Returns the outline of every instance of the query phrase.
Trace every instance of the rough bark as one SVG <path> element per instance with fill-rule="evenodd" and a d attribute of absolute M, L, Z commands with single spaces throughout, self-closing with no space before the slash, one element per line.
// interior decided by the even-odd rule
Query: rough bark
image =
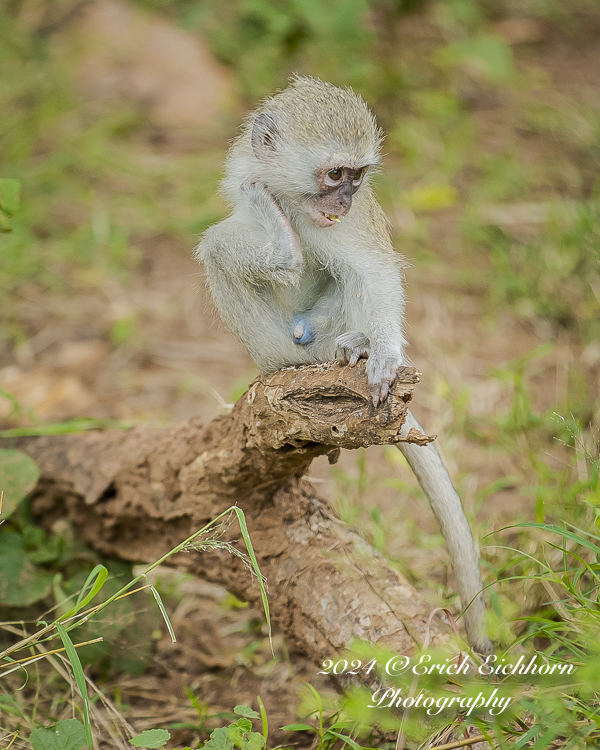
<path fill-rule="evenodd" d="M 255 381 L 230 412 L 203 426 L 197 419 L 164 429 L 137 427 L 124 432 L 103 432 L 23 439 L 17 444 L 37 461 L 42 477 L 32 497 L 33 514 L 47 526 L 66 515 L 72 520 L 80 537 L 103 554 L 137 562 L 153 562 L 235 502 L 244 510 L 261 570 L 268 580 L 272 616 L 318 661 L 331 657 L 358 638 L 384 645 L 398 653 L 410 654 L 424 640 L 428 609 L 415 589 L 352 529 L 334 517 L 303 476 L 314 457 L 325 454 L 335 462 L 340 449 L 400 442 L 400 431 L 419 373 L 413 368 L 402 368 L 386 403 L 375 409 L 371 403 L 363 362 L 353 369 L 327 363 L 283 370 L 270 377 Z M 170 562 L 221 584 L 239 596 L 257 601 L 260 591 L 241 561 L 220 551 L 172 556 Z M 423 444 L 433 439 L 412 430 L 406 440 Z M 436 623 L 430 632 L 434 642 L 445 637 Z M 233 526 L 227 535 L 235 537 Z"/>

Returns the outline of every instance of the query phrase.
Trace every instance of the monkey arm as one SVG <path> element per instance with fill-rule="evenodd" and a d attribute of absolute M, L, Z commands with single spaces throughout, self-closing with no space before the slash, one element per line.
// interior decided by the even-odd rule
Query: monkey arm
<path fill-rule="evenodd" d="M 340 241 L 330 245 L 338 278 L 343 279 L 346 290 L 346 306 L 349 312 L 349 326 L 348 335 L 361 331 L 369 341 L 367 347 L 362 340 L 357 350 L 347 349 L 347 335 L 337 337 L 336 344 L 343 360 L 354 362 L 368 349 L 367 373 L 372 389 L 372 399 L 375 406 L 385 400 L 396 375 L 397 368 L 405 363 L 404 349 L 406 344 L 403 328 L 404 313 L 403 260 L 393 249 L 388 228 L 388 220 L 371 191 L 367 189 L 362 195 L 358 192 L 355 209 L 344 219 L 343 232 Z"/>
<path fill-rule="evenodd" d="M 232 278 L 242 279 L 249 283 L 266 282 L 293 285 L 297 283 L 298 275 L 298 264 L 257 225 L 237 220 L 234 215 L 207 230 L 195 252 L 195 257 L 205 263 L 210 276 L 215 272 L 225 273 Z"/>
<path fill-rule="evenodd" d="M 256 182 L 244 182 L 241 187 L 241 191 L 244 196 L 251 211 L 259 225 L 263 228 L 269 238 L 284 254 L 286 262 L 293 270 L 300 270 L 302 263 L 302 254 L 298 238 L 287 217 L 274 197 L 263 184 Z"/>
<path fill-rule="evenodd" d="M 380 249 L 376 252 L 349 253 L 344 262 L 351 267 L 345 271 L 345 277 L 351 279 L 347 292 L 348 302 L 355 310 L 350 331 L 336 339 L 336 347 L 339 353 L 338 358 L 353 363 L 368 352 L 367 371 L 374 406 L 385 400 L 396 375 L 397 368 L 405 364 L 404 348 L 406 344 L 403 329 L 404 294 L 400 269 L 393 251 L 383 257 Z M 356 348 L 348 347 L 348 341 L 354 341 L 354 337 L 358 342 Z M 356 337 L 359 332 L 364 334 L 367 340 Z"/>
<path fill-rule="evenodd" d="M 400 272 L 395 254 L 382 257 L 379 250 L 376 254 L 365 253 L 365 258 L 355 265 L 353 269 L 358 276 L 360 287 L 360 300 L 365 322 L 363 329 L 370 342 L 370 350 L 388 354 L 398 359 L 398 365 L 402 364 L 404 359 L 404 349 L 407 343 L 403 328 L 405 295 Z"/>
<path fill-rule="evenodd" d="M 302 267 L 302 254 L 298 238 L 285 215 L 272 195 L 261 184 L 248 182 L 243 184 L 241 189 L 246 201 L 238 207 L 232 216 L 208 229 L 196 251 L 196 257 L 204 261 L 210 273 L 211 268 L 217 268 L 233 278 L 245 279 L 251 283 L 262 282 L 297 285 Z"/>

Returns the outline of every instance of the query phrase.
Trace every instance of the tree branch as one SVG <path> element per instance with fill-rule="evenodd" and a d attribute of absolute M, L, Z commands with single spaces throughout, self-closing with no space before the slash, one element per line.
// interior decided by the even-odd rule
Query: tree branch
<path fill-rule="evenodd" d="M 376 409 L 372 404 L 363 361 L 355 369 L 328 363 L 285 369 L 253 383 L 230 412 L 203 426 L 197 419 L 164 429 L 137 427 L 125 432 L 104 432 L 22 439 L 16 443 L 37 461 L 42 477 L 32 496 L 32 512 L 46 527 L 67 514 L 82 539 L 104 554 L 136 562 L 153 562 L 235 502 L 244 510 L 259 564 L 269 583 L 271 611 L 288 634 L 296 638 L 317 662 L 332 656 L 358 638 L 385 645 L 399 653 L 411 653 L 424 638 L 428 609 L 412 585 L 347 525 L 336 519 L 303 476 L 315 457 L 326 453 L 334 463 L 341 449 L 399 442 L 401 429 L 419 374 L 414 368 L 401 368 L 388 400 Z M 260 593 L 243 564 L 222 552 L 178 555 L 169 562 L 222 584 L 237 595 L 257 602 Z M 404 440 L 424 444 L 434 439 L 412 430 Z M 436 622 L 432 641 L 445 637 Z"/>

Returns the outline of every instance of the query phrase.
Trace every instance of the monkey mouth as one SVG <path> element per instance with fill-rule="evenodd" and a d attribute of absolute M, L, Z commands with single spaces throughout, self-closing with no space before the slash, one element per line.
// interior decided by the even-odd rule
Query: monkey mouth
<path fill-rule="evenodd" d="M 336 223 L 340 223 L 342 221 L 341 220 L 338 215 L 326 213 L 322 212 L 322 216 L 324 217 L 326 223 L 323 225 L 328 226 L 332 226 Z"/>
<path fill-rule="evenodd" d="M 327 206 L 320 207 L 317 203 L 321 202 L 316 199 L 310 199 L 304 204 L 304 208 L 310 219 L 318 226 L 324 228 L 331 227 L 340 222 L 342 217 L 348 212 L 342 208 L 342 210 L 336 213 L 326 210 Z"/>

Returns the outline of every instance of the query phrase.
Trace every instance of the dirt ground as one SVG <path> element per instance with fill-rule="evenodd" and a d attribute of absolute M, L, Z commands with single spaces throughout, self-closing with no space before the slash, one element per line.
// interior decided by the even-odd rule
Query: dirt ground
<path fill-rule="evenodd" d="M 248 354 L 218 320 L 204 284 L 202 270 L 191 258 L 194 238 L 178 235 L 147 235 L 133 239 L 141 258 L 138 269 L 126 283 L 110 277 L 95 289 L 74 284 L 68 296 L 48 296 L 33 282 L 20 290 L 17 306 L 18 317 L 30 336 L 17 350 L 1 352 L 0 385 L 41 419 L 59 421 L 83 416 L 162 423 L 187 419 L 196 414 L 209 421 L 256 374 Z M 409 355 L 424 375 L 412 409 L 429 434 L 440 434 L 438 442 L 452 475 L 458 478 L 467 514 L 474 515 L 480 534 L 531 514 L 521 495 L 509 488 L 495 494 L 492 503 L 474 507 L 476 489 L 515 472 L 509 455 L 489 450 L 452 431 L 453 414 L 446 393 L 470 387 L 470 412 L 487 417 L 505 403 L 507 393 L 491 372 L 549 340 L 545 325 L 524 324 L 507 314 L 490 317 L 482 300 L 449 280 L 445 268 L 453 259 L 453 215 L 433 219 L 432 242 L 440 264 L 414 265 L 407 270 Z M 194 580 L 181 584 L 185 593 L 171 617 L 179 640 L 174 647 L 165 634 L 158 638 L 145 676 L 109 678 L 108 695 L 118 687 L 126 718 L 137 730 L 179 722 L 197 723 L 197 713 L 184 693 L 187 686 L 215 713 L 245 702 L 254 707 L 257 693 L 265 702 L 273 728 L 292 721 L 301 679 L 321 687 L 316 668 L 277 637 L 277 660 L 271 660 L 258 612 L 226 607 L 227 592 Z M 434 601 L 450 575 L 443 547 L 415 548 L 413 541 L 420 532 L 435 533 L 435 525 L 427 505 L 385 480 L 394 479 L 416 487 L 408 469 L 383 449 L 371 448 L 366 455 L 371 480 L 363 501 L 367 509 L 377 508 L 388 521 L 398 524 L 387 551 L 402 559 Z M 576 47 L 561 39 L 551 40 L 537 53 L 536 64 L 554 78 L 558 97 L 562 88 L 596 89 L 600 74 L 600 40 Z M 540 360 L 535 375 L 540 409 L 562 399 L 566 391 L 569 363 L 584 358 L 590 376 L 599 370 L 600 346 L 580 350 L 564 333 L 551 353 Z M 356 455 L 346 452 L 333 470 L 324 459 L 316 461 L 311 472 L 320 495 L 337 501 L 340 469 L 352 478 L 358 475 Z M 158 119 L 174 109 L 163 104 L 171 85 L 148 64 L 144 74 L 152 90 Z M 489 148 L 502 137 L 504 122 L 488 110 L 480 112 Z M 119 346 L 110 340 L 113 323 L 129 315 L 136 319 L 135 334 Z M 186 49 L 186 65 L 198 64 L 197 77 L 203 78 L 205 65 L 216 65 Z M 188 729 L 176 733 L 177 742 L 191 742 L 196 730 Z M 133 95 L 143 84 L 120 82 Z M 86 70 L 98 76 L 104 62 Z M 185 129 L 191 124 L 187 110 L 183 115 Z M 398 232 L 395 244 L 402 251 L 402 239 Z M 142 71 L 145 52 L 136 63 Z"/>

